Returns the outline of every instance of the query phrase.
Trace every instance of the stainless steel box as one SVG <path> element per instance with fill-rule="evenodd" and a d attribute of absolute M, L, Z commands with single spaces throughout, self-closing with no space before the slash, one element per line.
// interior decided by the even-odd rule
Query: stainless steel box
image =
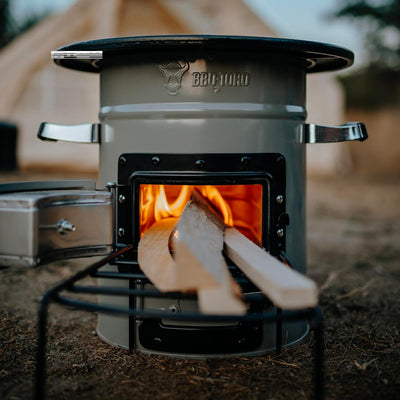
<path fill-rule="evenodd" d="M 112 195 L 108 192 L 97 192 L 93 190 L 58 189 L 54 190 L 35 190 L 0 194 L 0 266 L 32 267 L 51 261 L 62 259 L 107 254 L 112 250 L 113 236 L 113 220 Z M 29 188 L 35 188 L 35 185 L 30 184 Z"/>

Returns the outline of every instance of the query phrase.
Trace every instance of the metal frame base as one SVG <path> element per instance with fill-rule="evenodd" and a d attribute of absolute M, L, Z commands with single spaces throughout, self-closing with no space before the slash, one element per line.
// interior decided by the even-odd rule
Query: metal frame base
<path fill-rule="evenodd" d="M 35 400 L 41 400 L 45 398 L 46 374 L 46 356 L 48 308 L 51 303 L 56 303 L 82 310 L 117 315 L 127 315 L 140 320 L 147 319 L 166 318 L 187 321 L 227 321 L 232 320 L 232 316 L 211 315 L 205 315 L 198 312 L 185 312 L 172 316 L 164 311 L 156 310 L 137 309 L 132 307 L 126 308 L 99 305 L 95 303 L 80 301 L 60 294 L 63 292 L 92 294 L 167 298 L 173 297 L 186 298 L 193 298 L 193 295 L 187 295 L 180 293 L 162 293 L 156 290 L 133 289 L 87 286 L 77 286 L 78 281 L 86 277 L 102 277 L 102 273 L 99 269 L 124 253 L 132 249 L 132 246 L 127 246 L 115 252 L 74 275 L 45 293 L 40 303 L 38 326 L 38 336 L 36 366 L 35 389 L 34 396 Z M 233 317 L 239 321 L 263 321 L 276 323 L 276 354 L 280 353 L 282 349 L 282 326 L 283 322 L 308 320 L 310 328 L 314 333 L 313 360 L 313 382 L 315 399 L 323 399 L 324 389 L 324 353 L 322 315 L 320 307 L 314 308 L 284 312 L 280 309 L 264 312 L 254 312 L 241 316 Z M 261 294 L 251 294 L 244 298 L 250 302 L 265 301 L 265 297 Z M 134 274 L 128 277 L 122 273 L 120 279 L 144 279 Z M 114 277 L 118 280 L 118 274 Z"/>

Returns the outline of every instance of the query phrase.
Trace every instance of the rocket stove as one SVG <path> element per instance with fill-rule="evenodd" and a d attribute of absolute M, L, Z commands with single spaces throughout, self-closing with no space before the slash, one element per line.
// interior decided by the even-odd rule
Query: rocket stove
<path fill-rule="evenodd" d="M 241 317 L 204 315 L 199 312 L 196 297 L 190 294 L 157 292 L 138 264 L 138 242 L 153 224 L 166 218 L 179 217 L 193 190 L 198 190 L 220 214 L 225 224 L 235 228 L 253 242 L 301 273 L 306 273 L 305 216 L 306 144 L 367 139 L 364 124 L 353 123 L 337 126 L 306 125 L 305 86 L 307 73 L 338 70 L 352 65 L 353 52 L 339 47 L 320 43 L 272 38 L 205 36 L 162 36 L 158 37 L 131 37 L 88 41 L 65 46 L 51 53 L 54 61 L 63 67 L 100 74 L 100 123 L 69 126 L 42 123 L 38 135 L 40 139 L 100 143 L 100 183 L 107 190 L 96 191 L 92 183 L 88 181 L 2 185 L 0 230 L 9 228 L 11 220 L 17 231 L 0 242 L 0 264 L 33 266 L 56 259 L 103 254 L 107 257 L 47 294 L 43 302 L 41 333 L 44 338 L 47 302 L 56 301 L 99 312 L 97 333 L 104 341 L 130 350 L 195 358 L 261 354 L 301 340 L 307 333 L 310 310 L 286 311 L 275 307 L 231 260 L 227 260 L 231 274 L 239 284 L 249 305 L 247 314 Z M 99 294 L 98 304 L 69 300 L 59 294 L 63 290 Z M 85 275 L 98 277 L 98 286 L 91 288 L 74 286 Z M 13 235 L 19 235 L 23 240 L 13 241 Z"/>

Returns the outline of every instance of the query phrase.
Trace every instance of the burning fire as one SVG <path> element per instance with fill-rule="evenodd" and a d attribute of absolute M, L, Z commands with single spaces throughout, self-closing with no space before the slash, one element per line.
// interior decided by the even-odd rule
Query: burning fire
<path fill-rule="evenodd" d="M 236 228 L 256 244 L 261 245 L 262 241 L 262 185 L 221 185 L 217 186 L 205 185 L 201 186 L 185 185 L 163 185 L 145 184 L 140 186 L 140 201 L 139 205 L 140 225 L 140 237 L 155 223 L 165 218 L 174 217 L 179 217 L 190 198 L 192 192 L 195 188 L 214 206 L 215 210 L 219 213 L 225 224 Z"/>

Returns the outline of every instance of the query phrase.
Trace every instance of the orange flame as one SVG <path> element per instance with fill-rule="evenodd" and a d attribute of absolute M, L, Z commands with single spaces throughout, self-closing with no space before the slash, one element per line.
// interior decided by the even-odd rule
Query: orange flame
<path fill-rule="evenodd" d="M 185 205 L 190 199 L 192 191 L 196 188 L 214 207 L 219 213 L 225 224 L 231 226 L 235 227 L 251 240 L 260 245 L 262 241 L 262 185 L 223 185 L 215 186 L 205 185 L 201 186 L 183 185 L 161 185 L 145 184 L 140 186 L 140 202 L 139 206 L 140 224 L 140 236 L 156 222 L 162 219 L 172 217 L 179 217 L 182 212 Z"/>

